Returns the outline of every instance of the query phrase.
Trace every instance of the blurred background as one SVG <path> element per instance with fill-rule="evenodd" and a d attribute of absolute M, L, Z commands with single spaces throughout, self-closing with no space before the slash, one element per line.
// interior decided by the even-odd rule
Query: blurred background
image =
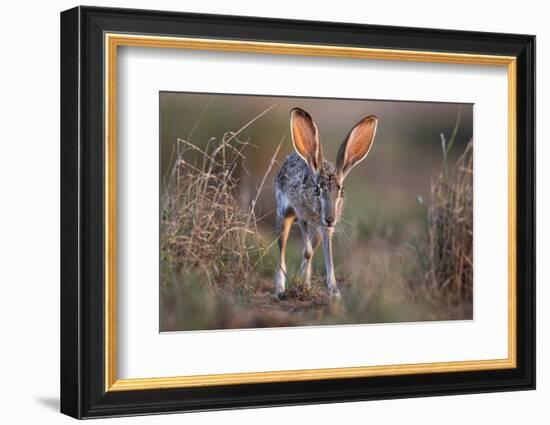
<path fill-rule="evenodd" d="M 161 124 L 161 174 L 167 174 L 178 137 L 203 147 L 212 137 L 220 139 L 226 131 L 236 131 L 271 106 L 276 106 L 242 132 L 240 138 L 251 142 L 256 148 L 247 149 L 245 165 L 254 179 L 262 178 L 279 143 L 284 140 L 277 158 L 280 162 L 293 151 L 290 135 L 289 112 L 294 107 L 301 107 L 311 114 L 319 130 L 326 160 L 334 162 L 338 148 L 352 127 L 363 117 L 373 114 L 378 116 L 379 124 L 375 142 L 367 158 L 353 170 L 346 182 L 347 199 L 345 213 L 348 219 L 359 222 L 365 230 L 383 232 L 388 236 L 399 238 L 408 225 L 418 220 L 417 196 L 427 197 L 430 191 L 430 180 L 433 174 L 440 171 L 442 159 L 440 133 L 450 136 L 456 123 L 458 111 L 462 107 L 462 114 L 454 149 L 450 153 L 452 160 L 462 153 L 472 134 L 473 106 L 448 103 L 322 99 L 229 95 L 219 95 L 163 92 L 160 96 Z M 272 183 L 277 170 L 273 170 L 259 199 L 258 206 L 260 215 L 266 215 L 265 223 L 273 223 L 275 200 Z M 254 187 L 258 182 L 241 171 L 241 195 L 245 201 L 254 194 Z"/>
<path fill-rule="evenodd" d="M 236 319 L 194 320 L 186 313 L 185 300 L 177 301 L 174 292 L 180 290 L 184 279 L 169 277 L 178 281 L 169 285 L 161 282 L 161 317 L 161 327 L 165 330 L 310 324 L 458 319 L 471 318 L 471 305 L 448 308 L 435 307 L 419 296 L 413 298 L 405 296 L 403 287 L 412 267 L 407 248 L 426 233 L 426 212 L 429 208 L 433 179 L 442 173 L 444 165 L 451 167 L 464 152 L 473 135 L 473 104 L 397 101 L 334 99 L 160 92 L 160 137 L 161 193 L 171 190 L 166 184 L 166 177 L 174 166 L 178 139 L 183 139 L 202 149 L 220 140 L 229 132 L 239 132 L 239 140 L 251 143 L 242 151 L 245 157 L 234 172 L 237 181 L 235 195 L 245 209 L 256 197 L 255 214 L 259 219 L 257 228 L 269 246 L 274 237 L 275 200 L 273 182 L 279 165 L 293 150 L 290 134 L 289 113 L 292 108 L 301 107 L 310 113 L 318 127 L 325 158 L 334 163 L 337 150 L 352 127 L 363 117 L 373 114 L 378 116 L 379 122 L 376 138 L 368 157 L 354 168 L 346 180 L 346 200 L 342 232 L 335 243 L 334 261 L 344 287 L 349 283 L 347 305 L 345 295 L 339 310 L 308 294 L 297 294 L 306 307 L 300 308 L 293 304 L 282 308 L 266 296 L 272 289 L 272 277 L 277 256 L 277 245 L 271 246 L 257 281 L 248 286 L 248 294 L 237 306 L 242 318 L 252 311 L 269 312 L 276 315 L 283 310 L 285 317 L 279 315 L 270 325 L 255 319 L 245 323 L 233 323 Z M 298 269 L 301 256 L 301 236 L 298 226 L 293 226 L 287 261 L 289 272 Z M 314 266 L 322 287 L 324 264 L 320 249 L 314 257 Z M 190 163 L 198 162 L 201 153 L 186 150 L 186 160 Z M 442 152 L 442 140 L 453 142 L 444 159 Z M 261 298 L 262 302 L 251 302 L 250 294 Z M 320 304 L 319 308 L 310 309 L 312 303 Z M 258 188 L 265 177 L 265 182 L 258 194 Z M 362 304 L 350 308 L 350 303 Z M 269 168 L 275 154 L 275 163 Z"/>

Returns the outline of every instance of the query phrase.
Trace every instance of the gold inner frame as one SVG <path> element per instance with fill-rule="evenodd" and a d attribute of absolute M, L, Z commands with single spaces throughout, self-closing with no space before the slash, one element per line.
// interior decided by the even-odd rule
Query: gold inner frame
<path fill-rule="evenodd" d="M 105 135 L 105 291 L 105 391 L 121 391 L 278 382 L 413 374 L 504 369 L 516 368 L 516 254 L 517 250 L 516 217 L 516 58 L 512 56 L 485 55 L 333 46 L 190 38 L 105 33 Z M 419 62 L 504 66 L 508 73 L 508 357 L 504 359 L 463 361 L 315 369 L 185 376 L 118 379 L 116 369 L 117 356 L 116 319 L 116 198 L 116 149 L 117 49 L 121 46 L 240 52 L 272 54 L 316 56 Z"/>

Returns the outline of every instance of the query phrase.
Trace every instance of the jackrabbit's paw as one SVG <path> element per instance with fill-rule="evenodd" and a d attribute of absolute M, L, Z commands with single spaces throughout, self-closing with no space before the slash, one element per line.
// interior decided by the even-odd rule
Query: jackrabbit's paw
<path fill-rule="evenodd" d="M 340 293 L 337 287 L 331 287 L 333 288 L 329 288 L 329 294 L 331 301 L 338 301 L 342 298 L 341 297 Z"/>

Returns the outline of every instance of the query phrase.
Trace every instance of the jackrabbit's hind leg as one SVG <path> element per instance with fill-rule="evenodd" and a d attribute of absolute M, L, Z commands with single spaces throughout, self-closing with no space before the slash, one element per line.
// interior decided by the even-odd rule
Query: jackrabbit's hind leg
<path fill-rule="evenodd" d="M 286 268 L 285 255 L 287 242 L 291 226 L 295 218 L 294 214 L 287 210 L 284 215 L 277 214 L 276 232 L 278 239 L 278 244 L 280 252 L 280 257 L 275 276 L 275 295 L 281 300 L 284 296 L 285 288 Z"/>

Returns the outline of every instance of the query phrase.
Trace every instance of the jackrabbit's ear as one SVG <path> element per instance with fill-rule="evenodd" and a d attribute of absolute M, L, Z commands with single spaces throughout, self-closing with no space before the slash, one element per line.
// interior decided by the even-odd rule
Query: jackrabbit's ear
<path fill-rule="evenodd" d="M 352 168 L 366 157 L 373 143 L 377 127 L 378 118 L 372 115 L 363 119 L 357 124 L 356 124 L 340 147 L 337 155 L 336 166 L 337 173 L 344 179 Z"/>
<path fill-rule="evenodd" d="M 313 171 L 319 173 L 322 163 L 322 153 L 317 126 L 309 114 L 300 108 L 295 108 L 291 110 L 290 117 L 291 134 L 294 147 L 297 153 L 303 158 Z"/>

